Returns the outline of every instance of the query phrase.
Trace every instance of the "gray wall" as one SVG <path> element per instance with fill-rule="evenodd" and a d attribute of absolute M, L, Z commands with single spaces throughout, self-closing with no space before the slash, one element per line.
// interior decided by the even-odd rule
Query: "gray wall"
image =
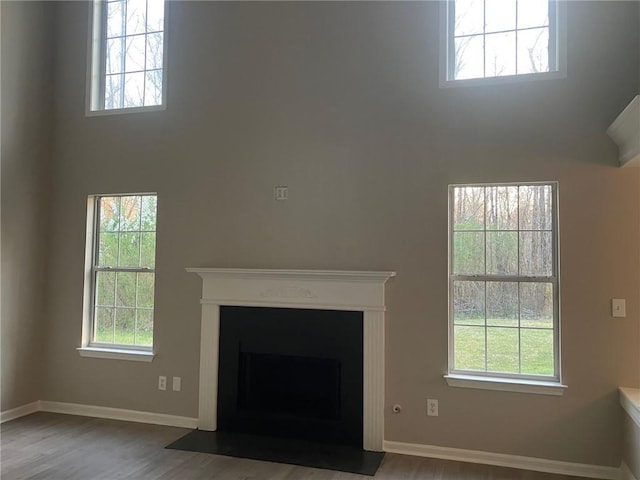
<path fill-rule="evenodd" d="M 497 87 L 439 89 L 438 84 L 438 3 L 251 3 L 177 2 L 170 4 L 168 109 L 162 113 L 85 117 L 87 6 L 79 1 L 58 5 L 55 79 L 54 200 L 52 205 L 45 399 L 197 416 L 201 280 L 183 271 L 186 266 L 395 270 L 399 274 L 388 287 L 386 404 L 402 403 L 402 415 L 386 414 L 386 439 L 596 464 L 619 466 L 622 451 L 617 386 L 639 386 L 640 251 L 640 169 L 617 169 L 617 150 L 604 131 L 635 94 L 638 83 L 638 23 L 635 2 L 569 2 L 569 71 L 567 79 L 521 83 Z M 447 367 L 447 184 L 462 182 L 536 181 L 559 180 L 560 186 L 563 375 L 569 387 L 563 398 L 448 388 L 442 377 Z M 80 358 L 75 349 L 80 345 L 86 197 L 91 193 L 157 191 L 159 196 L 155 341 L 156 358 L 152 364 Z M 157 375 L 182 376 L 183 392 L 157 391 Z M 610 298 L 627 298 L 627 319 L 610 318 Z M 426 397 L 440 399 L 440 417 L 425 417 Z M 273 201 L 273 186 L 289 185 L 289 201 Z"/>
<path fill-rule="evenodd" d="M 48 232 L 49 184 L 51 146 L 52 22 L 53 6 L 39 3 L 2 1 L 0 5 L 1 13 L 2 98 L 1 119 L 2 124 L 1 169 L 1 273 L 2 277 L 1 322 L 1 372 L 2 384 L 0 406 L 2 411 L 42 399 L 42 364 L 45 292 L 45 243 Z"/>

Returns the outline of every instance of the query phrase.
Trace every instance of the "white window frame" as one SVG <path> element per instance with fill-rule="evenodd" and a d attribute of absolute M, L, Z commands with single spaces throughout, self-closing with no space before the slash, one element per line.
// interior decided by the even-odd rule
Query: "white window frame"
<path fill-rule="evenodd" d="M 117 109 L 104 109 L 105 70 L 106 66 L 104 57 L 105 41 L 103 34 L 106 27 L 106 8 L 107 0 L 93 0 L 89 2 L 88 39 L 87 60 L 86 99 L 86 116 L 101 116 L 161 111 L 166 110 L 167 98 L 168 58 L 167 51 L 169 6 L 171 2 L 166 0 L 164 2 L 163 51 L 162 101 L 160 105 L 116 108 Z"/>
<path fill-rule="evenodd" d="M 455 52 L 454 37 L 454 26 L 453 7 L 456 0 L 442 0 L 440 11 L 440 55 L 439 84 L 440 88 L 459 87 L 468 87 L 490 85 L 499 85 L 540 80 L 562 79 L 567 77 L 566 37 L 567 33 L 566 23 L 567 13 L 566 0 L 549 0 L 550 7 L 549 12 L 549 29 L 550 41 L 555 44 L 554 52 L 549 51 L 550 72 L 544 72 L 466 79 L 453 79 L 452 75 Z"/>
<path fill-rule="evenodd" d="M 448 300 L 448 373 L 444 376 L 449 386 L 457 387 L 555 395 L 562 395 L 567 385 L 562 385 L 560 320 L 559 235 L 558 182 L 552 181 L 543 182 L 518 182 L 459 184 L 449 185 L 448 218 Z M 553 284 L 553 301 L 554 317 L 553 321 L 554 341 L 554 375 L 514 374 L 456 369 L 455 364 L 453 288 L 455 280 L 464 280 L 488 282 L 493 281 L 500 281 L 520 283 L 525 282 L 541 282 Z M 454 258 L 454 189 L 462 187 L 503 187 L 506 186 L 552 186 L 552 275 L 548 277 L 538 277 L 518 275 L 500 276 L 487 274 L 479 275 L 462 275 L 454 274 L 453 266 Z"/>
<path fill-rule="evenodd" d="M 103 343 L 93 341 L 95 318 L 96 271 L 112 271 L 143 272 L 156 273 L 156 268 L 129 268 L 125 267 L 111 268 L 100 268 L 96 266 L 96 258 L 99 246 L 99 202 L 101 197 L 153 195 L 158 195 L 154 192 L 103 194 L 89 196 L 87 203 L 87 219 L 85 253 L 85 267 L 83 301 L 83 316 L 81 346 L 77 350 L 81 356 L 88 357 L 149 362 L 155 357 L 153 344 L 156 344 L 154 339 L 152 346 Z M 157 245 L 157 211 L 156 213 L 156 247 Z M 155 300 L 154 302 L 154 318 L 155 316 Z"/>

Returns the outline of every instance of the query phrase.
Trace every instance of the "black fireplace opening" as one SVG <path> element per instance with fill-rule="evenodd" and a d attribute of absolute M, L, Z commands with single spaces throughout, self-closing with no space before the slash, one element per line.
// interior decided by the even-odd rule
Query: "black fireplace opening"
<path fill-rule="evenodd" d="M 266 435 L 362 447 L 363 411 L 363 312 L 302 309 L 223 306 L 220 312 L 220 336 L 218 390 L 218 428 L 222 431 Z"/>
<path fill-rule="evenodd" d="M 273 414 L 290 415 L 299 417 L 332 420 L 340 420 L 340 360 L 332 359 L 298 356 L 240 352 L 240 358 L 238 388 L 238 409 L 265 414 Z"/>

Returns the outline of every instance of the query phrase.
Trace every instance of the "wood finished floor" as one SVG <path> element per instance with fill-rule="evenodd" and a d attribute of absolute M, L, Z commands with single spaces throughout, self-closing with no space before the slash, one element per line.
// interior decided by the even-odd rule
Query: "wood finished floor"
<path fill-rule="evenodd" d="M 30 479 L 63 480 L 140 480 L 144 479 L 179 480 L 214 479 L 235 480 L 365 480 L 373 477 L 207 454 L 165 449 L 166 445 L 187 433 L 186 429 L 40 412 L 3 424 L 0 428 L 0 477 L 4 480 Z M 581 480 L 576 477 L 540 473 L 504 468 L 391 454 L 387 454 L 375 477 L 376 480 Z"/>

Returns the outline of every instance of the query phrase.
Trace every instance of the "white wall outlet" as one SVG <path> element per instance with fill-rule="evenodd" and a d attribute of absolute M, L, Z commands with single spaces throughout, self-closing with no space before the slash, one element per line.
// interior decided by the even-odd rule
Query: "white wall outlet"
<path fill-rule="evenodd" d="M 172 387 L 173 391 L 181 391 L 181 377 L 176 377 L 174 376 L 172 380 Z"/>
<path fill-rule="evenodd" d="M 275 199 L 279 201 L 287 200 L 288 198 L 288 187 L 286 186 L 276 186 L 274 190 L 275 192 Z"/>
<path fill-rule="evenodd" d="M 165 376 L 159 376 L 158 379 L 158 389 L 163 391 L 166 390 L 167 386 L 167 377 Z"/>
<path fill-rule="evenodd" d="M 438 416 L 438 400 L 434 399 L 427 399 L 427 415 L 430 416 Z"/>
<path fill-rule="evenodd" d="M 612 299 L 612 316 L 615 317 L 626 317 L 626 303 L 625 299 Z"/>

